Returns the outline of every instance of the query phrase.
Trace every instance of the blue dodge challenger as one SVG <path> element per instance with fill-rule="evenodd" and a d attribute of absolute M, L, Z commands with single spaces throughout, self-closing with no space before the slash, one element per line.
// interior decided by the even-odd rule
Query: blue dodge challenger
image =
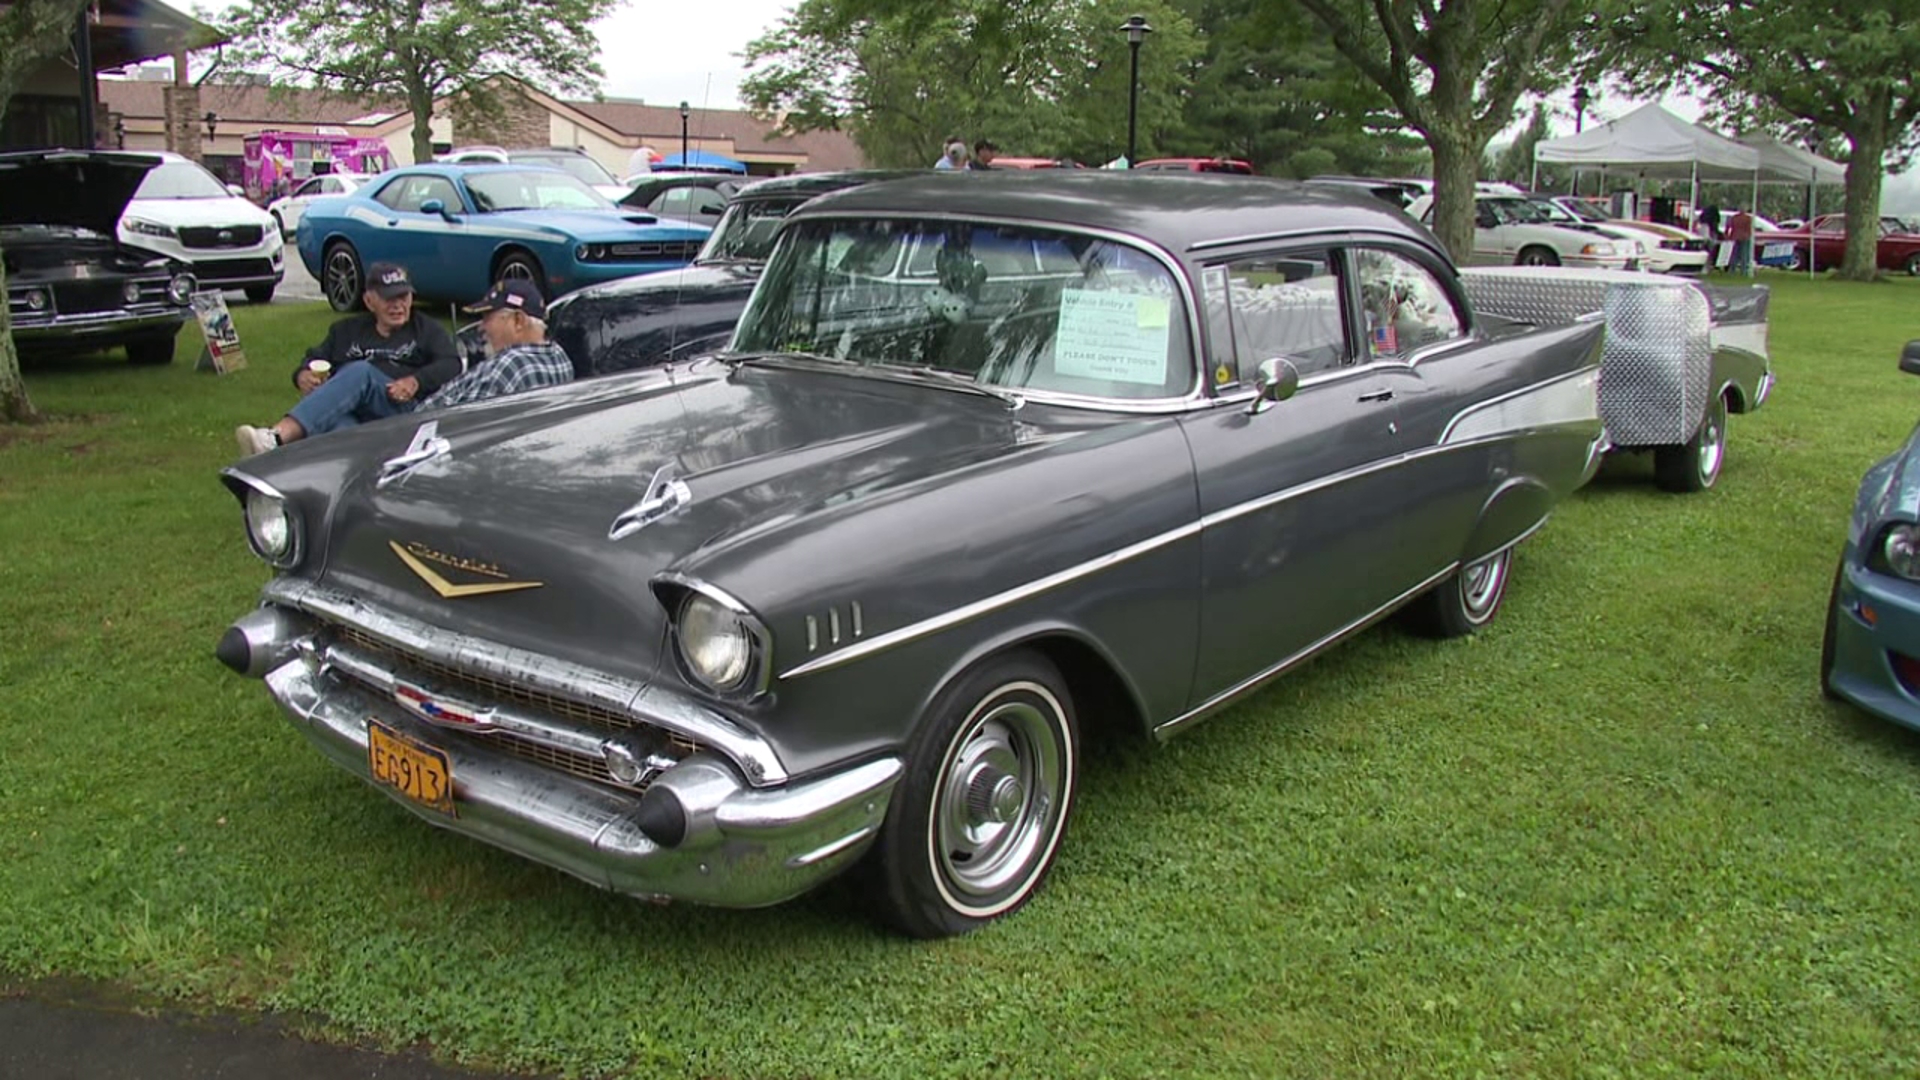
<path fill-rule="evenodd" d="M 697 254 L 711 228 L 684 222 L 662 222 L 649 213 L 621 209 L 579 180 L 560 170 L 529 165 L 428 165 L 390 171 L 347 196 L 317 200 L 307 209 L 298 227 L 297 244 L 303 264 L 320 283 L 333 309 L 345 312 L 360 307 L 366 265 L 391 260 L 409 267 L 422 298 L 459 302 L 476 299 L 500 278 L 526 278 L 550 298 L 589 284 L 682 266 Z"/>

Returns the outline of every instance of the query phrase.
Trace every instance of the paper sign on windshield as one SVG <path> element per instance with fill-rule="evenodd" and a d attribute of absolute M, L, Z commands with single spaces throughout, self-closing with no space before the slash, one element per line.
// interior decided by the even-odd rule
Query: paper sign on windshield
<path fill-rule="evenodd" d="M 1167 298 L 1117 292 L 1062 289 L 1054 353 L 1054 366 L 1056 374 L 1100 380 L 1159 385 L 1167 381 L 1167 346 L 1171 317 L 1170 303 Z"/>

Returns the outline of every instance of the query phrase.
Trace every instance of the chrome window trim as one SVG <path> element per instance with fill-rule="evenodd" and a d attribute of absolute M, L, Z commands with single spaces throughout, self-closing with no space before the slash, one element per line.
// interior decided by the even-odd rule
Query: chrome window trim
<path fill-rule="evenodd" d="M 547 693 L 612 710 L 675 733 L 727 755 L 755 787 L 779 785 L 789 780 L 789 773 L 770 743 L 744 726 L 683 693 L 660 685 L 658 680 L 634 680 L 592 669 L 574 662 L 464 634 L 377 609 L 353 594 L 299 579 L 276 576 L 263 588 L 262 601 L 304 611 L 326 622 L 348 626 L 396 648 L 418 653 L 457 670 L 522 682 Z"/>
<path fill-rule="evenodd" d="M 1401 594 L 1375 610 L 1313 642 L 1273 665 L 1222 691 L 1185 713 L 1156 725 L 1152 731 L 1157 740 L 1165 742 L 1191 723 L 1203 718 L 1345 638 L 1366 628 L 1402 604 L 1439 583 L 1458 570 L 1460 563 L 1456 560 L 1440 572 Z"/>
<path fill-rule="evenodd" d="M 677 572 L 670 571 L 655 575 L 650 581 L 651 586 L 665 585 L 699 594 L 717 603 L 740 619 L 754 641 L 755 651 L 749 672 L 739 687 L 728 689 L 708 685 L 686 661 L 684 651 L 680 643 L 677 607 L 667 610 L 669 628 L 673 635 L 676 655 L 683 668 L 711 692 L 725 696 L 744 696 L 751 698 L 763 695 L 771 684 L 773 665 L 773 639 L 766 623 L 750 607 L 727 591 L 700 579 Z M 654 589 L 655 600 L 662 599 Z"/>
<path fill-rule="evenodd" d="M 1172 277 L 1185 304 L 1183 323 L 1189 336 L 1190 388 L 1182 395 L 1160 398 L 1118 399 L 1015 387 L 996 387 L 1032 402 L 1133 413 L 1183 412 L 1207 398 L 1201 353 L 1204 340 L 1200 330 L 1198 303 L 1184 264 L 1162 246 L 1137 235 L 1114 230 L 1032 219 L 942 212 L 863 212 L 831 211 L 791 215 L 789 220 L 801 225 L 814 221 L 841 221 L 870 222 L 876 220 L 943 221 L 1012 228 L 1035 229 L 1085 236 L 1125 246 L 1153 257 Z M 737 352 L 738 327 L 745 323 L 744 313 L 725 351 Z M 785 232 L 767 262 L 769 266 L 791 234 Z"/>

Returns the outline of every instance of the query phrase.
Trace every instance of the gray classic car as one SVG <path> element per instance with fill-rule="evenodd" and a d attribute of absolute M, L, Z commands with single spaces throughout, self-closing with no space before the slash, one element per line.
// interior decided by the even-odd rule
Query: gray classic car
<path fill-rule="evenodd" d="M 184 264 L 117 240 L 115 225 L 147 173 L 162 162 L 156 156 L 98 151 L 40 150 L 0 154 L 0 254 L 4 257 L 9 312 L 14 340 L 23 353 L 83 352 L 123 347 L 132 364 L 163 364 L 173 360 L 176 335 L 190 315 L 195 280 Z"/>
<path fill-rule="evenodd" d="M 1082 741 L 1147 731 L 1163 740 L 1398 608 L 1434 634 L 1468 634 L 1497 613 L 1515 549 L 1596 466 L 1603 445 L 1595 389 L 1604 326 L 1596 317 L 1549 329 L 1478 321 L 1431 235 L 1378 200 L 1270 180 L 1087 172 L 912 178 L 830 194 L 792 213 L 728 349 L 719 355 L 303 441 L 226 470 L 253 549 L 278 572 L 216 648 L 224 664 L 256 678 L 321 752 L 427 820 L 625 893 L 733 906 L 771 905 L 858 865 L 882 917 L 914 936 L 960 933 L 1024 905 L 1048 874 L 1076 800 Z"/>

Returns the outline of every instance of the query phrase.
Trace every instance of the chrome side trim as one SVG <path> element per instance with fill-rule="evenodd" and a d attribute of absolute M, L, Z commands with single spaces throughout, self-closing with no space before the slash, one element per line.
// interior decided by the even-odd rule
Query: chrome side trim
<path fill-rule="evenodd" d="M 843 838 L 829 843 L 811 851 L 788 858 L 786 865 L 790 868 L 798 868 L 805 867 L 829 858 L 876 834 L 877 830 L 874 826 L 865 826 Z"/>
<path fill-rule="evenodd" d="M 600 672 L 572 662 L 448 630 L 374 608 L 352 594 L 282 576 L 271 580 L 263 590 L 263 600 L 307 612 L 324 621 L 352 627 L 395 648 L 423 655 L 455 669 L 522 683 L 545 692 L 629 715 L 639 721 L 666 729 L 727 755 L 756 787 L 784 783 L 790 775 L 769 742 L 730 718 L 677 691 L 657 685 Z"/>
<path fill-rule="evenodd" d="M 1600 370 L 1597 365 L 1583 368 L 1569 374 L 1529 385 L 1474 404 L 1455 414 L 1445 426 L 1439 440 L 1441 444 L 1452 443 L 1458 430 L 1477 415 L 1496 413 L 1503 406 L 1533 396 L 1547 398 L 1556 392 L 1571 390 L 1580 396 L 1580 400 L 1592 407 L 1576 414 L 1549 415 L 1544 421 L 1500 429 L 1492 434 L 1503 434 L 1566 423 L 1586 422 L 1599 423 L 1598 383 Z"/>
<path fill-rule="evenodd" d="M 1269 680 L 1298 665 L 1321 651 L 1366 628 L 1401 605 L 1443 581 L 1457 570 L 1460 565 L 1456 560 L 1444 570 L 1395 598 L 1373 612 L 1323 637 L 1266 669 L 1219 693 L 1188 712 L 1153 727 L 1153 735 L 1164 743 L 1186 726 L 1225 706 Z"/>
<path fill-rule="evenodd" d="M 1203 523 L 1195 521 L 1093 559 L 998 593 L 953 610 L 868 639 L 838 652 L 804 663 L 781 674 L 781 679 L 796 678 L 841 665 L 945 629 L 1066 584 L 1199 533 Z"/>

